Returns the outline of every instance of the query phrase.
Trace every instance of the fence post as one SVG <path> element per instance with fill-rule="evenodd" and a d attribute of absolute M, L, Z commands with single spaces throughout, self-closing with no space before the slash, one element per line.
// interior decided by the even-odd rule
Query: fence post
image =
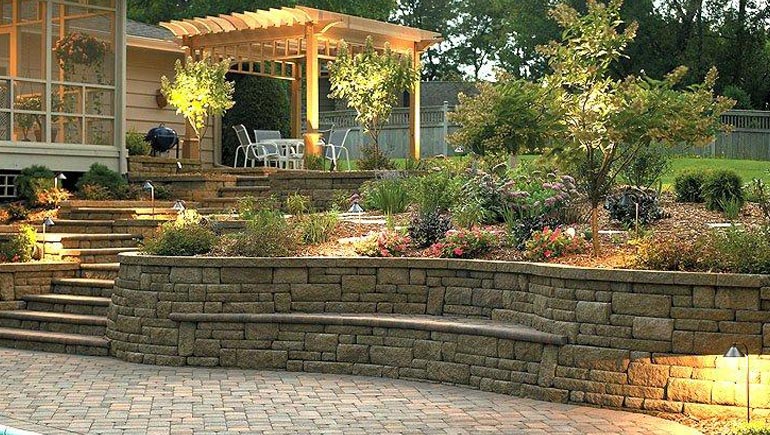
<path fill-rule="evenodd" d="M 448 133 L 448 117 L 449 105 L 448 101 L 444 101 L 442 108 L 443 120 L 442 131 L 442 135 L 444 150 L 444 156 L 448 156 L 449 154 L 448 139 L 447 141 Z"/>

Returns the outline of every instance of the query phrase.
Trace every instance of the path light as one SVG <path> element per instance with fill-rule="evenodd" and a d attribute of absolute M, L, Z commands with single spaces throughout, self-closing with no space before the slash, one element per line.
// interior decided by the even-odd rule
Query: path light
<path fill-rule="evenodd" d="M 155 189 L 153 184 L 149 180 L 144 182 L 143 186 L 142 186 L 144 190 L 150 192 L 151 196 L 152 218 L 155 219 Z"/>
<path fill-rule="evenodd" d="M 45 238 L 47 228 L 55 225 L 55 223 L 52 218 L 49 216 L 47 217 L 46 217 L 42 225 L 43 240 L 41 260 L 45 260 L 45 256 L 46 236 Z"/>
<path fill-rule="evenodd" d="M 746 381 L 747 411 L 747 422 L 751 422 L 750 399 L 750 361 L 748 348 L 745 344 L 741 343 L 733 343 L 732 345 L 724 355 L 725 358 L 746 358 Z M 739 347 L 741 346 L 746 350 L 743 353 Z"/>
<path fill-rule="evenodd" d="M 459 146 L 453 151 L 457 154 L 465 154 L 465 148 L 461 146 Z"/>
<path fill-rule="evenodd" d="M 182 169 L 182 163 L 179 161 L 177 161 L 176 164 L 177 168 L 177 172 L 181 171 Z"/>
<path fill-rule="evenodd" d="M 361 216 L 364 212 L 364 210 L 360 204 L 360 197 L 358 193 L 354 193 L 351 197 L 350 200 L 352 203 L 348 213 L 353 213 L 358 215 L 359 224 L 361 220 Z"/>
<path fill-rule="evenodd" d="M 68 178 L 63 174 L 65 173 L 59 173 L 54 179 L 54 185 L 55 189 L 59 189 L 58 188 L 59 181 L 63 181 L 62 182 Z"/>
<path fill-rule="evenodd" d="M 174 210 L 178 213 L 180 214 L 184 212 L 186 208 L 185 203 L 183 200 L 178 200 L 173 204 L 172 209 Z"/>

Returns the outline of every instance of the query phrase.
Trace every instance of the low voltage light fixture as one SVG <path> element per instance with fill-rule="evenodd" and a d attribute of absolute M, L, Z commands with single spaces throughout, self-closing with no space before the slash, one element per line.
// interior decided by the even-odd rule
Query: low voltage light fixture
<path fill-rule="evenodd" d="M 46 236 L 45 238 L 47 228 L 55 225 L 55 223 L 52 218 L 49 216 L 47 217 L 46 217 L 42 225 L 43 240 L 42 247 L 42 251 L 41 260 L 45 260 L 45 256 Z"/>
<path fill-rule="evenodd" d="M 150 193 L 151 197 L 152 217 L 154 221 L 155 217 L 155 188 L 151 181 L 147 180 L 149 181 L 145 181 L 142 187 L 143 189 L 144 190 Z"/>
<path fill-rule="evenodd" d="M 746 396 L 747 402 L 746 406 L 747 422 L 751 422 L 750 397 L 750 364 L 749 351 L 747 345 L 740 343 L 733 343 L 724 355 L 725 358 L 746 358 Z M 741 346 L 745 351 L 745 352 L 741 350 Z"/>
<path fill-rule="evenodd" d="M 179 213 L 179 214 L 183 213 L 186 209 L 185 202 L 182 200 L 178 200 L 173 204 L 172 209 Z"/>
<path fill-rule="evenodd" d="M 55 189 L 58 189 L 59 184 L 60 180 L 62 182 L 68 178 L 63 174 L 65 173 L 59 173 L 54 179 L 54 185 Z"/>

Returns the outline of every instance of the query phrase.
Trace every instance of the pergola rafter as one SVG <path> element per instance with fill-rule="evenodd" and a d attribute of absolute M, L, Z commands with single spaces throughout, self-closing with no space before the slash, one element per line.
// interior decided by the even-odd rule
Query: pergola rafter
<path fill-rule="evenodd" d="M 367 38 L 371 37 L 377 49 L 382 50 L 387 45 L 395 52 L 409 56 L 418 69 L 421 52 L 441 40 L 439 34 L 364 18 L 305 7 L 279 8 L 171 21 L 160 24 L 175 35 L 193 58 L 208 56 L 220 60 L 229 59 L 232 63 L 232 72 L 292 81 L 292 135 L 299 137 L 301 130 L 302 89 L 301 80 L 305 78 L 306 104 L 306 141 L 309 152 L 316 152 L 319 111 L 319 98 L 318 80 L 320 72 L 319 61 L 333 61 L 337 55 L 339 43 L 344 40 L 353 52 L 363 49 Z M 420 157 L 420 120 L 419 81 L 410 94 L 410 152 L 415 159 Z"/>

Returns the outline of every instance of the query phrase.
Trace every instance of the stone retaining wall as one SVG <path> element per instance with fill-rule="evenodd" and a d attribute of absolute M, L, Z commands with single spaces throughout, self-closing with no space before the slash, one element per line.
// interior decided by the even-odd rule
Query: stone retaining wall
<path fill-rule="evenodd" d="M 310 197 L 314 207 L 320 210 L 328 210 L 333 204 L 334 199 L 338 196 L 343 195 L 347 197 L 358 191 L 363 183 L 376 178 L 376 171 L 325 172 L 321 171 L 279 171 L 270 175 L 270 193 L 276 196 L 283 203 L 290 194 L 298 193 Z"/>
<path fill-rule="evenodd" d="M 184 172 L 199 172 L 201 169 L 201 162 L 196 160 L 146 156 L 128 156 L 128 172 L 149 175 L 171 175 Z M 178 167 L 177 162 L 182 163 L 182 169 Z M 175 149 L 171 151 L 175 154 Z"/>
<path fill-rule="evenodd" d="M 51 293 L 51 281 L 55 278 L 70 278 L 75 276 L 79 267 L 78 263 L 64 262 L 52 262 L 48 263 L 8 263 L 0 264 L 0 309 L 4 310 L 21 308 L 21 300 L 23 296 Z"/>
<path fill-rule="evenodd" d="M 114 355 L 123 359 L 158 364 L 229 365 L 297 370 L 376 374 L 463 383 L 440 372 L 468 373 L 467 384 L 479 388 L 551 400 L 687 414 L 698 417 L 745 413 L 745 362 L 720 357 L 734 341 L 745 342 L 753 353 L 770 349 L 770 289 L 768 276 L 583 269 L 565 266 L 459 260 L 413 259 L 248 259 L 147 257 L 121 254 L 121 272 L 114 292 L 108 331 Z M 431 358 L 417 355 L 417 346 L 428 346 L 425 334 L 407 330 L 354 329 L 339 326 L 269 325 L 199 323 L 191 332 L 168 318 L 173 313 L 393 313 L 488 319 L 528 326 L 543 332 L 569 336 L 569 345 L 557 346 L 517 342 L 512 345 L 535 348 L 504 358 L 501 348 L 510 345 L 480 337 L 436 337 Z M 758 416 L 770 410 L 770 361 L 752 356 L 752 405 Z M 368 359 L 357 363 L 345 359 L 354 344 L 393 347 L 391 357 L 371 366 L 374 346 L 365 353 Z M 187 357 L 178 346 L 194 333 L 194 352 Z M 455 364 L 431 371 L 427 361 Z M 468 340 L 464 351 L 459 351 L 461 340 Z"/>

